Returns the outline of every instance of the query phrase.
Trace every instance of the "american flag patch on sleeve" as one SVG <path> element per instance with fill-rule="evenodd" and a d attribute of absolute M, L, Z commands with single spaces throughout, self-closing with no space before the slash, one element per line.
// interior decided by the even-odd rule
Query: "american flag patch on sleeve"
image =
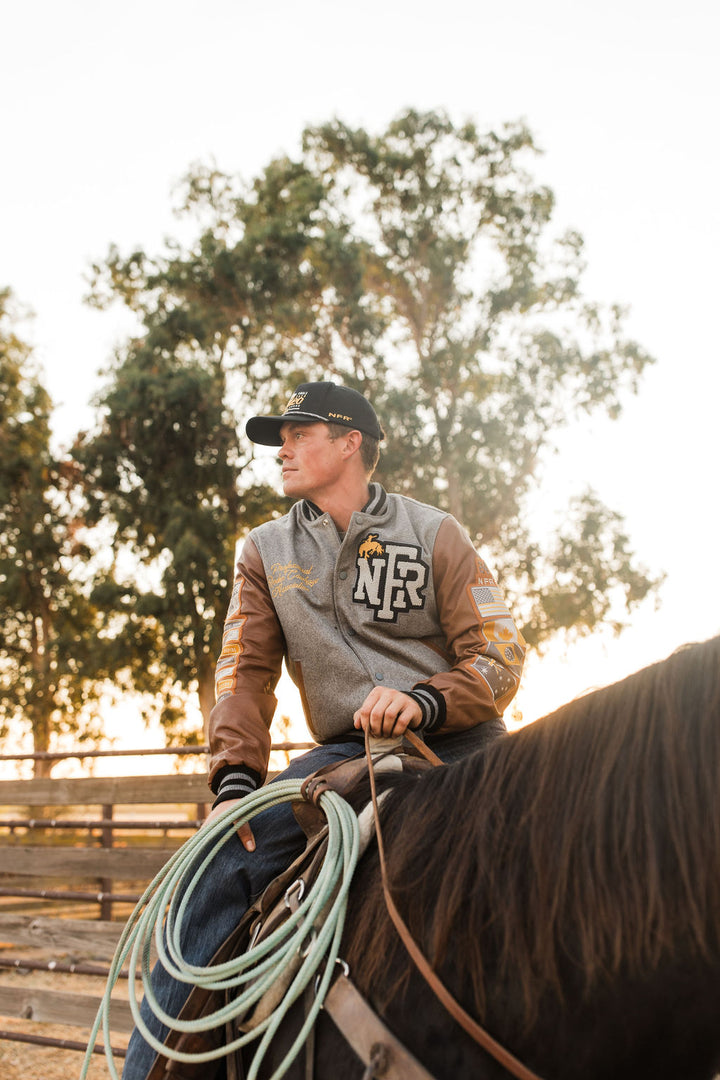
<path fill-rule="evenodd" d="M 476 586 L 471 587 L 471 593 L 473 601 L 481 619 L 511 617 L 500 588 L 496 586 Z"/>

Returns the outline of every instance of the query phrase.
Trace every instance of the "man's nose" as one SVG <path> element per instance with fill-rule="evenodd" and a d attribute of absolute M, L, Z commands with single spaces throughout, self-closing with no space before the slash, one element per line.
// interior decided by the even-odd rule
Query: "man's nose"
<path fill-rule="evenodd" d="M 281 461 L 285 459 L 289 454 L 289 447 L 285 444 L 283 444 L 278 451 L 278 456 Z"/>

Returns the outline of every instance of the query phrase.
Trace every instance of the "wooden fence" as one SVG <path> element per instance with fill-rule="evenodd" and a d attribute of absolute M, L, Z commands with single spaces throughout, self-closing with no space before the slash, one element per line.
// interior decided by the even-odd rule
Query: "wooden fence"
<path fill-rule="evenodd" d="M 33 1022 L 20 1030 L 0 1028 L 0 1039 L 85 1050 L 86 1041 L 44 1036 L 36 1031 L 35 1023 L 92 1028 L 108 969 L 125 921 L 148 883 L 176 849 L 198 828 L 207 813 L 209 794 L 203 760 L 196 772 L 158 775 L 0 780 L 0 1015 Z M 112 1005 L 112 1032 L 125 1035 L 133 1028 L 129 1005 L 121 1000 Z M 68 975 L 83 975 L 97 981 L 97 992 L 78 994 L 66 990 Z M 33 972 L 63 976 L 63 986 L 38 986 L 31 977 Z M 79 752 L 59 756 L 81 758 L 115 756 L 111 752 Z M 205 754 L 204 748 L 155 751 L 164 754 Z M 283 743 L 274 750 L 302 750 L 313 744 Z M 148 755 L 148 751 L 125 752 L 116 756 Z M 17 755 L 14 760 L 33 756 Z"/>

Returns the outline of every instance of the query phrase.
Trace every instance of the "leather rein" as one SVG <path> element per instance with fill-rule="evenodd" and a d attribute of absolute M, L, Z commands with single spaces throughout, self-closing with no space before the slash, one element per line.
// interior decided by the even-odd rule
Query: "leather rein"
<path fill-rule="evenodd" d="M 377 839 L 383 894 L 388 913 L 405 948 L 428 985 L 449 1014 L 475 1042 L 518 1080 L 542 1080 L 539 1076 L 528 1068 L 496 1040 L 475 1020 L 465 1010 L 453 996 L 436 973 L 412 936 L 397 908 L 390 892 L 380 820 L 369 734 L 365 731 L 365 753 L 368 766 L 375 830 Z M 403 734 L 420 754 L 437 766 L 443 762 L 430 750 L 418 736 L 408 729 Z"/>

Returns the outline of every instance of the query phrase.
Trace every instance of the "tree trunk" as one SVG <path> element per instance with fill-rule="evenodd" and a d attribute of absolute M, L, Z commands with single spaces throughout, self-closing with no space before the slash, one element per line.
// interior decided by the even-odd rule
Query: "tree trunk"
<path fill-rule="evenodd" d="M 448 492 L 448 507 L 451 514 L 461 523 L 464 521 L 464 502 L 461 487 L 452 468 L 447 470 Z"/>
<path fill-rule="evenodd" d="M 50 718 L 39 709 L 35 716 L 31 717 L 34 754 L 48 753 L 50 749 Z M 55 762 L 46 758 L 38 758 L 33 761 L 33 774 L 35 778 L 46 778 L 50 776 Z"/>
<path fill-rule="evenodd" d="M 203 731 L 205 742 L 208 738 L 210 713 L 215 703 L 215 688 L 214 665 L 205 662 L 198 665 L 198 695 L 203 724 Z"/>
<path fill-rule="evenodd" d="M 33 753 L 48 753 L 50 748 L 50 719 L 45 713 L 42 702 L 38 702 L 37 709 L 30 715 L 33 743 Z M 56 812 L 56 807 L 37 805 L 26 808 L 26 816 L 37 821 L 54 818 Z M 55 762 L 47 758 L 36 758 L 33 762 L 33 775 L 36 779 L 50 777 Z M 34 835 L 35 830 L 29 830 L 29 838 Z M 40 834 L 44 833 L 44 829 L 40 828 Z"/>

